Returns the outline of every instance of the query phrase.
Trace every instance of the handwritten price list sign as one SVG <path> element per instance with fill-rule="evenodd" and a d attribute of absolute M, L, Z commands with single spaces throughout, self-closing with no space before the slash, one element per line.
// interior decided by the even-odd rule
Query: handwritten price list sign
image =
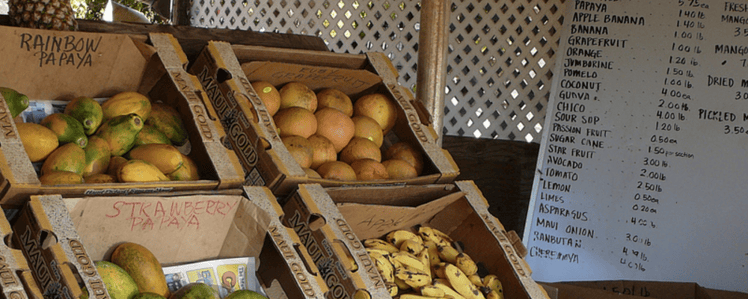
<path fill-rule="evenodd" d="M 568 3 L 559 53 L 524 238 L 529 253 L 527 260 L 537 281 L 614 280 L 618 279 L 695 282 L 710 288 L 748 292 L 748 216 L 748 158 L 748 2 L 708 0 L 627 1 L 575 0 Z"/>

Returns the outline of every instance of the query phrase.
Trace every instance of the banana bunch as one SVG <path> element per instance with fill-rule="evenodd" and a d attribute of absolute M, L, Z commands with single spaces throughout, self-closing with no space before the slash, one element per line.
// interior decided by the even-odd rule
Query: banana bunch
<path fill-rule="evenodd" d="M 454 242 L 446 233 L 430 227 L 420 226 L 414 231 L 401 229 L 390 232 L 381 239 L 365 239 L 363 243 L 376 266 L 386 285 L 391 296 L 397 299 L 449 298 L 456 299 L 504 299 L 502 285 L 497 276 L 493 274 L 482 276 L 478 275 L 478 266 L 467 254 L 461 251 L 459 246 L 453 246 Z"/>

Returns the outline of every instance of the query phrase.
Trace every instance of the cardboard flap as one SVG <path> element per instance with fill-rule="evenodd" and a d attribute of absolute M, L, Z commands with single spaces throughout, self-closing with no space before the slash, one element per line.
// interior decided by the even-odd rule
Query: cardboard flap
<path fill-rule="evenodd" d="M 250 82 L 265 78 L 264 80 L 275 86 L 281 86 L 288 82 L 295 81 L 306 84 L 312 90 L 317 91 L 322 88 L 332 86 L 350 96 L 353 96 L 374 86 L 382 81 L 379 76 L 371 72 L 364 70 L 356 70 L 316 66 L 271 62 L 249 62 L 240 64 Z"/>
<path fill-rule="evenodd" d="M 0 75 L 0 81 L 5 86 L 13 88 L 27 95 L 32 99 L 47 100 L 80 96 L 105 97 L 120 91 L 136 90 L 140 82 L 147 59 L 128 35 L 78 32 L 64 32 L 48 30 L 41 30 L 1 26 L 0 31 L 0 53 L 0 64 L 5 69 Z M 42 85 L 48 88 L 37 88 Z M 33 73 L 26 73 L 33 69 Z M 74 90 L 76 94 L 69 92 Z"/>
<path fill-rule="evenodd" d="M 446 207 L 465 195 L 460 192 L 456 192 L 417 206 L 397 206 L 370 204 L 344 203 L 339 203 L 338 208 L 361 241 L 368 238 L 378 238 L 391 231 L 402 228 L 408 228 L 418 224 L 425 223 L 435 215 Z"/>
<path fill-rule="evenodd" d="M 259 238 L 263 238 L 267 226 L 257 229 L 263 231 L 259 236 L 246 232 L 236 234 L 236 229 L 242 229 L 254 222 L 246 217 L 235 219 L 238 209 L 252 212 L 252 207 L 245 204 L 242 196 L 204 195 L 184 197 L 92 197 L 80 198 L 70 211 L 71 217 L 80 235 L 97 242 L 86 242 L 89 254 L 93 260 L 106 260 L 113 249 L 111 244 L 118 244 L 126 241 L 135 242 L 148 247 L 162 264 L 171 264 L 180 261 L 196 261 L 219 257 L 223 247 L 216 245 L 235 246 L 228 244 L 223 244 L 224 240 L 238 244 L 244 243 L 248 244 Z M 183 238 L 186 233 L 193 234 L 196 238 Z M 259 223 L 268 223 L 264 219 Z M 122 227 L 130 228 L 123 231 Z M 231 232 L 230 238 L 225 237 Z M 247 256 L 251 255 L 248 248 Z"/>

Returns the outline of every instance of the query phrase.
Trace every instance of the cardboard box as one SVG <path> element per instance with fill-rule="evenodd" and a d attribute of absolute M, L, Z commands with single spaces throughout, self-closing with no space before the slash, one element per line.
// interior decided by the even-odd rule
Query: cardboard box
<path fill-rule="evenodd" d="M 501 223 L 488 212 L 488 205 L 486 200 L 472 181 L 459 181 L 452 184 L 437 184 L 395 187 L 374 187 L 370 186 L 323 188 L 319 185 L 311 184 L 300 185 L 297 193 L 289 197 L 284 206 L 287 217 L 294 217 L 305 220 L 311 215 L 324 218 L 328 226 L 338 227 L 355 237 L 356 242 L 370 238 L 380 238 L 389 232 L 398 229 L 408 229 L 416 225 L 430 226 L 446 232 L 455 240 L 463 243 L 465 252 L 478 262 L 482 263 L 489 272 L 497 275 L 503 283 L 505 298 L 548 298 L 547 294 L 531 277 L 531 270 L 522 257 L 518 255 Z M 285 220 L 292 227 L 303 227 L 291 218 Z M 311 233 L 318 234 L 324 230 L 320 229 Z M 366 260 L 367 256 L 361 256 L 361 261 Z M 341 240 L 341 236 L 333 236 Z M 319 244 L 325 240 L 317 240 Z M 328 240 L 335 240 L 328 236 Z"/>
<path fill-rule="evenodd" d="M 108 260 L 115 246 L 125 241 L 139 243 L 149 249 L 164 266 L 168 266 L 218 258 L 255 257 L 256 269 L 249 270 L 256 274 L 265 292 L 273 298 L 324 298 L 326 289 L 314 264 L 309 262 L 309 256 L 300 254 L 304 250 L 297 235 L 281 224 L 280 219 L 282 210 L 269 189 L 262 187 L 245 187 L 242 195 L 225 195 L 221 194 L 174 196 L 122 197 L 99 197 L 63 198 L 58 195 L 33 196 L 27 209 L 22 214 L 32 222 L 20 217 L 13 227 L 18 231 L 31 231 L 33 236 L 48 234 L 47 239 L 58 240 L 57 247 L 70 243 L 83 244 L 77 248 L 87 253 L 88 261 Z M 65 262 L 72 260 L 69 250 L 59 250 L 54 247 L 43 251 L 49 270 L 60 268 L 65 274 Z"/>
<path fill-rule="evenodd" d="M 14 123 L 4 100 L 0 100 L 0 125 L 3 129 L 0 138 L 0 203 L 6 206 L 18 206 L 31 195 L 44 194 L 60 194 L 64 196 L 115 195 L 236 188 L 244 181 L 242 169 L 235 154 L 222 145 L 221 138 L 226 135 L 211 107 L 206 107 L 203 98 L 205 94 L 196 78 L 183 70 L 188 61 L 176 40 L 169 34 L 153 34 L 146 36 L 77 32 L 61 32 L 0 26 L 0 38 L 7 41 L 0 46 L 0 69 L 13 70 L 0 73 L 1 84 L 26 94 L 33 100 L 57 100 L 68 101 L 77 96 L 105 98 L 123 91 L 137 91 L 148 96 L 153 101 L 162 101 L 177 108 L 189 133 L 191 149 L 189 155 L 198 165 L 201 177 L 200 181 L 176 182 L 62 185 L 55 186 L 41 185 L 37 173 L 25 152 Z"/>
<path fill-rule="evenodd" d="M 619 298 L 657 298 L 668 299 L 672 298 L 687 299 L 743 299 L 748 298 L 748 294 L 744 293 L 718 290 L 705 288 L 695 283 L 676 282 L 637 281 L 623 280 L 616 280 L 612 281 L 583 281 L 551 283 L 541 282 L 542 285 L 548 286 L 557 289 L 557 299 L 596 299 Z"/>
<path fill-rule="evenodd" d="M 13 244 L 21 250 L 28 262 L 32 267 L 35 280 L 45 298 L 79 298 L 83 294 L 81 286 L 87 288 L 90 298 L 105 299 L 110 298 L 105 285 L 97 271 L 94 261 L 88 253 L 71 220 L 67 209 L 59 196 L 32 196 L 26 204 L 15 217 L 13 225 Z"/>
<path fill-rule="evenodd" d="M 198 77 L 207 93 L 211 103 L 229 134 L 227 138 L 237 153 L 247 175 L 246 185 L 258 185 L 270 187 L 276 195 L 290 194 L 299 183 L 317 183 L 324 186 L 371 185 L 393 185 L 447 183 L 454 181 L 459 173 L 459 169 L 449 153 L 436 142 L 436 133 L 429 122 L 430 118 L 421 104 L 416 102 L 408 90 L 397 84 L 397 72 L 389 59 L 382 53 L 371 53 L 364 55 L 338 54 L 325 51 L 295 50 L 250 46 L 233 45 L 223 42 L 211 42 L 191 65 L 189 71 Z M 387 95 L 395 102 L 398 109 L 398 120 L 392 131 L 385 136 L 384 146 L 400 141 L 407 141 L 420 149 L 424 155 L 424 171 L 420 176 L 412 179 L 369 181 L 344 181 L 310 178 L 287 151 L 266 108 L 249 83 L 258 80 L 265 80 L 276 86 L 292 81 L 302 82 L 315 91 L 325 88 L 335 88 L 341 90 L 354 100 L 365 94 L 377 92 Z"/>
<path fill-rule="evenodd" d="M 22 251 L 8 246 L 7 242 L 0 242 L 0 293 L 4 299 L 43 299 L 42 292 L 35 280 L 32 272 Z M 11 240 L 13 232 L 11 226 L 2 210 L 0 208 L 0 237 L 4 240 Z"/>

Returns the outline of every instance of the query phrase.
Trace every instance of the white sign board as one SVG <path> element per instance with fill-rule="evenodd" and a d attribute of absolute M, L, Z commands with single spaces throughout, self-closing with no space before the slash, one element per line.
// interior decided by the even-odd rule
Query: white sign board
<path fill-rule="evenodd" d="M 613 280 L 617 279 L 692 282 L 711 288 L 748 292 L 748 1 L 679 0 L 659 1 L 628 0 L 568 1 L 548 111 L 523 241 L 529 250 L 527 259 L 536 281 Z"/>

